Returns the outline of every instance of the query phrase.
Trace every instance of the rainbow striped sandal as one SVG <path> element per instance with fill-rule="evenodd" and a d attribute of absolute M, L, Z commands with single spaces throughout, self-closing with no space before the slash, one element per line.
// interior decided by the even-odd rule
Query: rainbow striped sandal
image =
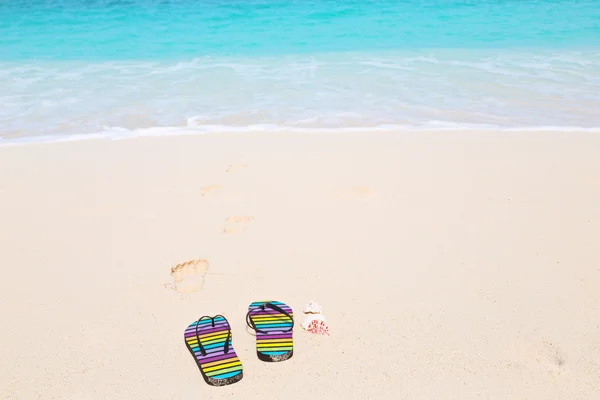
<path fill-rule="evenodd" d="M 204 316 L 192 323 L 186 329 L 184 335 L 186 346 L 194 358 L 206 383 L 213 386 L 222 386 L 234 383 L 242 379 L 243 375 L 241 362 L 232 346 L 232 338 L 230 325 L 225 317 L 218 315 L 214 317 Z"/>
<path fill-rule="evenodd" d="M 260 360 L 268 362 L 277 362 L 286 360 L 292 357 L 293 353 L 293 340 L 292 333 L 294 325 L 293 312 L 291 308 L 284 303 L 276 301 L 258 301 L 250 304 L 246 319 L 248 326 L 256 332 L 256 337 L 257 355 Z"/>

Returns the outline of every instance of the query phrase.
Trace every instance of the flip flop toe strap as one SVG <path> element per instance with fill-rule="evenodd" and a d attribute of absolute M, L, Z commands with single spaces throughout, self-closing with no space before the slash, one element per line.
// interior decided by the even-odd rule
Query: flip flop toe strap
<path fill-rule="evenodd" d="M 202 356 L 206 356 L 207 354 L 205 349 L 201 341 L 199 336 L 201 332 L 200 331 L 200 323 L 203 319 L 207 318 L 211 320 L 212 329 L 215 327 L 215 319 L 219 317 L 223 318 L 224 321 L 227 325 L 227 329 L 228 333 L 225 341 L 224 348 L 224 353 L 226 354 L 229 352 L 230 348 L 231 332 L 231 328 L 227 320 L 223 315 L 217 315 L 213 317 L 207 316 L 200 317 L 196 323 L 195 331 L 198 344 Z"/>
<path fill-rule="evenodd" d="M 256 311 L 265 311 L 267 307 L 282 314 L 283 314 L 291 320 L 291 328 L 282 330 L 281 332 L 286 333 L 292 331 L 294 326 L 294 320 L 292 316 L 286 311 L 282 308 L 275 304 L 268 302 L 266 302 L 261 305 L 256 307 L 249 310 L 246 316 L 246 321 L 248 326 L 256 332 L 265 334 L 269 334 L 269 332 L 263 331 L 257 328 L 252 318 L 252 313 Z"/>

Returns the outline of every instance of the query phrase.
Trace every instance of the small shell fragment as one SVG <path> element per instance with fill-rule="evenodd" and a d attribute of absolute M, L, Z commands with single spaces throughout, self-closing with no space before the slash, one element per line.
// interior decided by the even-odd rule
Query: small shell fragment
<path fill-rule="evenodd" d="M 303 313 L 308 314 L 321 314 L 322 312 L 322 308 L 320 304 L 314 301 L 310 301 L 305 307 L 303 311 Z"/>

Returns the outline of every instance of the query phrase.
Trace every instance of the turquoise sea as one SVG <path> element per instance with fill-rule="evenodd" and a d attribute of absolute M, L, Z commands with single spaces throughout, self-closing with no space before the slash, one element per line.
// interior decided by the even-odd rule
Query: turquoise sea
<path fill-rule="evenodd" d="M 223 131 L 302 130 L 470 129 L 474 128 L 600 130 L 600 0 L 221 0 L 0 0 L 0 143 L 96 137 L 122 137 Z"/>

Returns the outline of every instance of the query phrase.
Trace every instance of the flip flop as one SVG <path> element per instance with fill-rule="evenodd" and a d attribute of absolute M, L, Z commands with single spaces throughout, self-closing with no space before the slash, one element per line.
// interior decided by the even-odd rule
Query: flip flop
<path fill-rule="evenodd" d="M 258 301 L 250 304 L 246 319 L 247 325 L 256 332 L 256 337 L 257 355 L 260 360 L 268 362 L 275 362 L 287 360 L 293 356 L 293 340 L 292 336 L 294 324 L 292 308 L 284 303 L 276 301 Z"/>
<path fill-rule="evenodd" d="M 232 346 L 231 328 L 226 318 L 220 315 L 214 317 L 204 316 L 189 325 L 186 329 L 184 335 L 186 345 L 191 354 L 193 355 L 197 365 L 206 383 L 213 386 L 222 386 L 234 383 L 242 379 L 243 375 L 241 362 Z"/>

